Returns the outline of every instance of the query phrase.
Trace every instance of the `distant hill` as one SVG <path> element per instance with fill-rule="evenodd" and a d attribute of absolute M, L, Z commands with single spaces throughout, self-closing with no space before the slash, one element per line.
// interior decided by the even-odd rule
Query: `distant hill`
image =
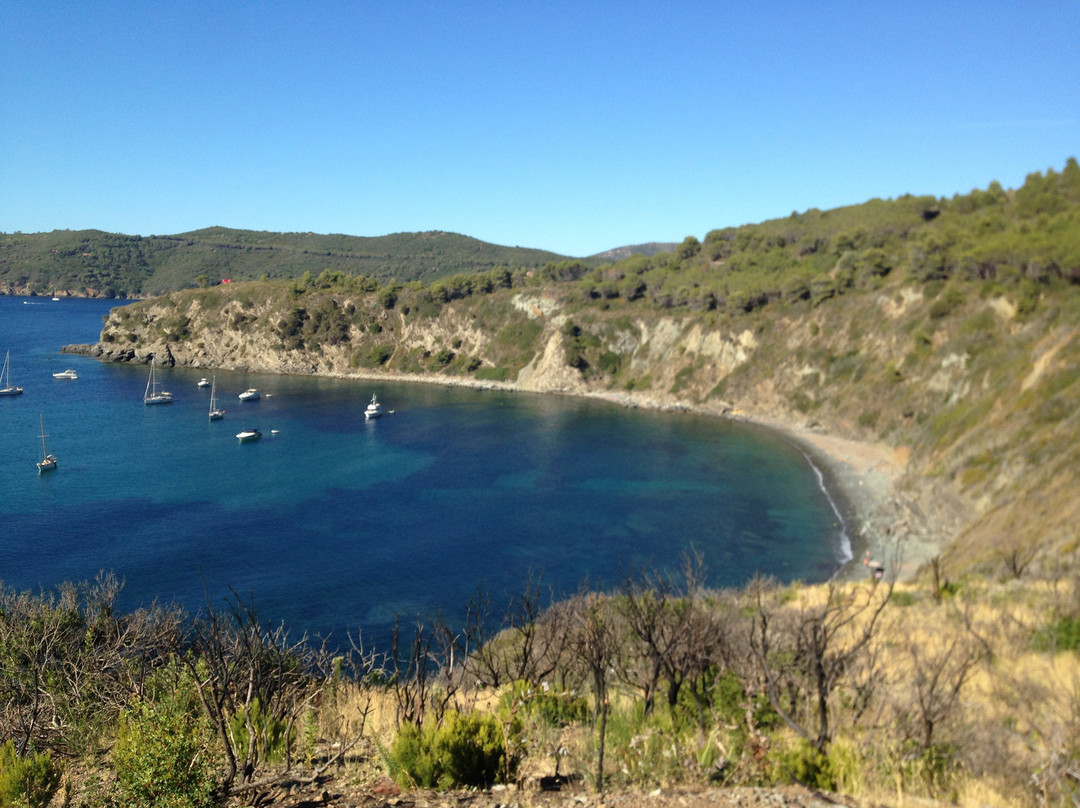
<path fill-rule="evenodd" d="M 173 235 L 132 236 L 91 230 L 25 234 L 0 234 L 0 294 L 64 294 L 103 297 L 139 297 L 230 280 L 298 278 L 309 272 L 315 277 L 326 271 L 352 276 L 363 275 L 384 282 L 391 280 L 430 282 L 458 274 L 486 272 L 497 267 L 532 269 L 565 257 L 547 251 L 496 245 L 458 234 L 439 231 L 363 237 L 333 234 L 261 232 L 215 227 Z"/>
<path fill-rule="evenodd" d="M 651 242 L 643 244 L 619 247 L 605 251 L 589 257 L 589 260 L 608 262 L 616 262 L 635 254 L 639 254 L 648 257 L 661 253 L 673 251 L 679 243 L 671 243 Z"/>

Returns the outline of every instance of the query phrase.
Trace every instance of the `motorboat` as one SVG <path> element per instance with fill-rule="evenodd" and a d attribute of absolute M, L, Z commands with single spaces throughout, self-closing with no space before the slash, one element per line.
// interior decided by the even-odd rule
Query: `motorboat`
<path fill-rule="evenodd" d="M 54 378 L 59 379 L 68 379 L 73 380 L 78 379 L 78 375 L 75 371 L 71 369 L 67 369 L 67 370 L 60 372 L 52 374 Z"/>
<path fill-rule="evenodd" d="M 246 429 L 236 434 L 236 437 L 240 443 L 252 442 L 260 440 L 263 434 L 257 429 L 253 428 L 251 429 Z"/>
<path fill-rule="evenodd" d="M 144 404 L 148 405 L 165 404 L 172 403 L 173 399 L 172 393 L 158 389 L 159 384 L 156 377 L 156 360 L 152 356 L 150 371 L 146 388 L 144 392 Z"/>
<path fill-rule="evenodd" d="M 198 381 L 197 386 L 201 388 L 211 386 L 211 381 L 204 377 Z"/>
<path fill-rule="evenodd" d="M 10 352 L 7 352 L 3 366 L 0 370 L 0 396 L 10 396 L 23 394 L 23 388 L 12 385 L 10 381 Z"/>
<path fill-rule="evenodd" d="M 365 419 L 370 419 L 380 417 L 383 413 L 381 403 L 377 402 L 377 397 L 373 394 L 371 402 L 367 406 L 364 412 Z"/>
<path fill-rule="evenodd" d="M 252 401 L 260 399 L 260 392 L 255 388 L 250 388 L 239 394 L 238 398 L 241 401 Z"/>
<path fill-rule="evenodd" d="M 41 427 L 41 431 L 42 449 L 43 453 L 42 460 L 36 463 L 39 474 L 45 471 L 55 470 L 57 467 L 57 459 L 55 455 L 47 453 L 44 438 L 48 436 L 44 433 L 43 420 L 43 416 L 39 416 Z"/>

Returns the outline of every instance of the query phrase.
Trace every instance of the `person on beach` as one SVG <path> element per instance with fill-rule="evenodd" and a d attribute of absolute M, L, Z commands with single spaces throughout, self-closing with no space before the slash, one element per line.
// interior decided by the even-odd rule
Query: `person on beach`
<path fill-rule="evenodd" d="M 863 562 L 865 566 L 869 568 L 871 573 L 875 580 L 881 580 L 884 572 L 884 566 L 871 558 L 871 551 L 867 549 Z"/>

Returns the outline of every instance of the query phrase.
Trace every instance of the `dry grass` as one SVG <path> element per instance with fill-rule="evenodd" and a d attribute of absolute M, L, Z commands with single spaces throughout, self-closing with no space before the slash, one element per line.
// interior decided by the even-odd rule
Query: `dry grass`
<path fill-rule="evenodd" d="M 1072 579 L 964 582 L 960 589 L 937 600 L 929 586 L 917 583 L 897 584 L 877 630 L 870 654 L 846 674 L 847 680 L 831 699 L 835 732 L 831 758 L 837 760 L 836 781 L 842 793 L 861 801 L 892 806 L 924 806 L 942 801 L 966 807 L 1068 805 L 1066 766 L 1080 763 L 1080 665 L 1074 652 L 1037 651 L 1032 638 L 1058 615 L 1075 613 L 1080 592 Z M 340 737 L 363 726 L 371 748 L 391 746 L 397 728 L 396 703 L 390 690 L 352 686 L 342 688 L 324 706 L 324 737 Z M 520 775 L 529 780 L 556 771 L 590 776 L 595 754 L 593 733 L 587 725 L 560 730 L 536 726 L 525 732 L 526 756 Z M 773 591 L 774 607 L 802 613 L 824 607 L 829 593 L 826 586 L 795 586 Z M 864 582 L 835 585 L 833 595 L 839 599 L 881 598 L 887 587 L 872 589 Z M 499 692 L 467 692 L 457 706 L 464 709 L 497 710 Z M 773 753 L 794 745 L 794 733 L 774 729 L 770 742 Z M 634 694 L 620 691 L 612 694 L 612 711 L 631 712 Z M 838 638 L 837 643 L 853 642 L 869 614 L 866 610 Z M 855 713 L 855 683 L 872 683 L 872 696 Z M 628 759 L 608 743 L 610 766 Z M 669 775 L 657 770 L 657 784 L 673 785 Z M 933 725 L 928 734 L 925 720 L 930 716 Z"/>

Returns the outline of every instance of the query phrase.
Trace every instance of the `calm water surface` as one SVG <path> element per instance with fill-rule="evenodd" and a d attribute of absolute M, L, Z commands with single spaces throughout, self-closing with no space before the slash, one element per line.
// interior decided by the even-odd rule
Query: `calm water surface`
<path fill-rule="evenodd" d="M 110 364 L 58 353 L 62 344 L 96 341 L 104 315 L 116 302 L 0 297 L 0 356 L 11 350 L 11 382 L 25 388 L 25 395 L 0 399 L 0 578 L 10 587 L 36 590 L 110 571 L 125 581 L 124 606 L 176 600 L 195 612 L 207 601 L 221 606 L 231 589 L 254 598 L 264 619 L 285 621 L 294 632 L 339 636 L 359 630 L 381 647 L 395 616 L 443 612 L 453 618 L 481 585 L 500 599 L 519 591 L 530 573 L 566 594 L 585 580 L 607 587 L 641 566 L 675 567 L 688 547 L 703 552 L 713 585 L 740 585 L 758 571 L 783 579 L 824 580 L 849 553 L 841 523 L 814 470 L 797 449 L 767 432 L 707 417 L 633 410 L 591 400 L 413 384 L 217 372 L 224 421 L 208 422 L 209 391 L 196 383 L 212 371 L 159 369 L 176 402 L 167 406 L 142 405 L 148 367 Z M 48 449 L 59 457 L 59 470 L 39 476 L 33 463 L 40 458 L 39 415 L 44 417 Z M 367 423 L 361 413 L 374 392 L 392 413 Z M 240 445 L 234 434 L 250 425 L 263 430 L 262 442 Z M 251 386 L 264 392 L 259 402 L 240 403 L 236 395 Z M 79 373 L 76 381 L 54 380 L 51 374 L 70 367 Z"/>

